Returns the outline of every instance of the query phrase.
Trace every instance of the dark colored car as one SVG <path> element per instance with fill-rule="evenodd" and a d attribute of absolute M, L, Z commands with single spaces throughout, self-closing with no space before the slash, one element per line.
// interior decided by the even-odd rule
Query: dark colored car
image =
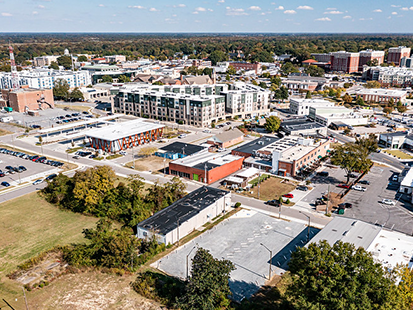
<path fill-rule="evenodd" d="M 32 155 L 32 159 L 31 157 L 30 159 L 35 162 L 37 160 L 41 157 L 37 155 L 33 156 Z"/>
<path fill-rule="evenodd" d="M 27 168 L 23 166 L 19 166 L 18 168 L 23 171 L 26 171 L 27 169 Z"/>
<path fill-rule="evenodd" d="M 325 177 L 329 176 L 329 173 L 326 171 L 320 171 L 322 172 L 318 172 L 317 175 Z"/>
<path fill-rule="evenodd" d="M 352 204 L 350 203 L 344 202 L 346 203 L 342 203 L 338 205 L 340 209 L 341 208 L 352 208 Z"/>
<path fill-rule="evenodd" d="M 299 186 L 295 189 L 303 191 L 308 191 L 308 187 L 306 186 Z"/>
<path fill-rule="evenodd" d="M 1 183 L 2 186 L 8 187 L 11 185 L 7 182 L 4 181 L 2 182 Z"/>
<path fill-rule="evenodd" d="M 44 179 L 47 180 L 53 180 L 56 176 L 57 178 L 57 174 L 52 174 L 48 176 Z"/>
<path fill-rule="evenodd" d="M 279 206 L 280 204 L 278 200 L 268 200 L 266 203 L 266 204 L 274 206 Z"/>
<path fill-rule="evenodd" d="M 357 176 L 355 174 L 351 173 L 345 176 L 351 178 L 356 178 Z"/>
<path fill-rule="evenodd" d="M 362 184 L 366 185 L 370 185 L 370 182 L 366 180 L 360 180 L 359 183 Z"/>

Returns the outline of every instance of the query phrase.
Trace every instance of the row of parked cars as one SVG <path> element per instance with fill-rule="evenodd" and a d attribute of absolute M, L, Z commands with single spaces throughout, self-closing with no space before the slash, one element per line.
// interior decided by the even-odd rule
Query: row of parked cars
<path fill-rule="evenodd" d="M 29 155 L 22 152 L 20 152 L 9 150 L 5 148 L 0 148 L 0 153 L 10 155 L 35 162 L 37 162 L 49 165 L 56 167 L 62 167 L 64 164 L 61 162 L 48 159 L 44 156 L 36 155 Z"/>

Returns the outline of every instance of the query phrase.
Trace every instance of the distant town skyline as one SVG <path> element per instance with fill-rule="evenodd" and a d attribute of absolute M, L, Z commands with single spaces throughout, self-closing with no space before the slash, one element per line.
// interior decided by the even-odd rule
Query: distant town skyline
<path fill-rule="evenodd" d="M 384 0 L 372 1 L 328 1 L 303 1 L 299 0 L 281 1 L 215 0 L 211 1 L 167 0 L 152 1 L 110 0 L 73 1 L 50 0 L 0 0 L 0 26 L 3 32 L 162 32 L 225 32 L 314 33 L 408 33 L 413 32 L 413 25 L 409 23 L 413 16 L 413 3 L 409 1 L 388 2 Z"/>

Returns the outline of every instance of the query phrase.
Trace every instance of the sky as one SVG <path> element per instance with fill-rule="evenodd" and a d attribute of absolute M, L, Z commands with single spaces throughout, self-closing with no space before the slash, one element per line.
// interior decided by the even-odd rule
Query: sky
<path fill-rule="evenodd" d="M 178 33 L 182 32 L 243 33 L 360 33 L 413 33 L 413 1 L 372 0 L 329 0 L 310 0 L 271 1 L 257 0 L 253 1 L 243 0 L 217 0 L 209 1 L 187 0 L 155 0 L 149 1 L 119 0 L 0 0 L 0 28 L 2 32 L 130 32 L 134 33 L 147 32 L 167 32 Z"/>

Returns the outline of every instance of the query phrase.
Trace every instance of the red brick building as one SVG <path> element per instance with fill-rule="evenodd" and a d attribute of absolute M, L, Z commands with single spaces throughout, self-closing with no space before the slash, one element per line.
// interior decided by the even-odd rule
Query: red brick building
<path fill-rule="evenodd" d="M 54 108 L 54 104 L 53 89 L 39 89 L 21 88 L 16 90 L 2 89 L 1 92 L 6 106 L 11 107 L 15 111 L 20 112 L 24 112 L 27 110 L 41 110 L 50 108 Z"/>
<path fill-rule="evenodd" d="M 399 66 L 401 62 L 401 58 L 406 57 L 410 57 L 411 48 L 408 48 L 404 46 L 398 46 L 400 47 L 395 47 L 389 48 L 388 52 L 387 63 L 392 64 L 390 63 L 394 63 L 397 66 Z"/>
<path fill-rule="evenodd" d="M 175 175 L 192 180 L 198 181 L 203 183 L 210 184 L 220 180 L 237 171 L 242 168 L 244 158 L 240 156 L 236 156 L 228 154 L 210 153 L 203 153 L 197 155 L 189 156 L 169 163 L 169 174 Z"/>
<path fill-rule="evenodd" d="M 340 71 L 348 73 L 357 72 L 359 71 L 359 60 L 360 54 L 358 53 L 349 53 L 351 52 L 339 51 L 341 52 L 336 52 L 331 54 L 331 70 L 334 71 Z"/>
<path fill-rule="evenodd" d="M 254 70 L 257 75 L 258 73 L 261 68 L 261 64 L 259 63 L 238 62 L 232 62 L 228 65 L 235 67 L 236 71 L 243 70 L 247 71 L 252 70 Z"/>
<path fill-rule="evenodd" d="M 367 63 L 370 61 L 377 60 L 377 65 L 379 65 L 383 63 L 384 61 L 384 51 L 377 51 L 369 50 L 359 51 L 360 58 L 359 56 L 359 67 L 358 71 L 362 72 L 363 70 L 363 66 L 368 64 Z"/>

